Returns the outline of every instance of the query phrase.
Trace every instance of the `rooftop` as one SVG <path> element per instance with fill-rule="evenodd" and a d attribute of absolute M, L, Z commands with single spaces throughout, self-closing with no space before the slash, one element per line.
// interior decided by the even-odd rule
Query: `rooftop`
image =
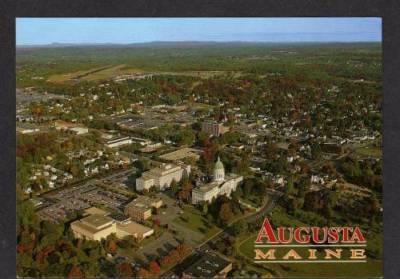
<path fill-rule="evenodd" d="M 117 228 L 126 232 L 133 235 L 140 234 L 144 234 L 149 232 L 153 230 L 153 229 L 150 228 L 137 223 L 132 221 L 126 224 L 117 224 Z"/>
<path fill-rule="evenodd" d="M 128 221 L 129 218 L 131 218 L 123 214 L 119 213 L 112 213 L 114 214 L 110 214 L 110 217 L 115 220 L 121 222 Z"/>
<path fill-rule="evenodd" d="M 206 184 L 205 184 L 193 189 L 193 191 L 203 192 L 204 193 L 209 191 L 214 188 L 219 187 L 220 183 L 218 182 L 211 182 Z"/>
<path fill-rule="evenodd" d="M 96 229 L 100 229 L 112 223 L 113 221 L 110 217 L 94 214 L 95 215 L 90 215 L 81 219 L 80 222 L 81 222 Z"/>
<path fill-rule="evenodd" d="M 217 275 L 225 268 L 232 263 L 227 260 L 223 258 L 215 253 L 209 253 L 204 256 L 197 261 L 184 271 L 185 275 L 190 275 L 191 277 L 202 278 L 209 278 L 213 277 Z"/>
<path fill-rule="evenodd" d="M 165 160 L 172 161 L 179 160 L 183 159 L 187 157 L 192 157 L 196 159 L 196 161 L 199 157 L 199 154 L 197 154 L 201 151 L 192 148 L 186 147 L 177 150 L 160 156 L 160 158 Z"/>
<path fill-rule="evenodd" d="M 100 215 L 104 216 L 108 214 L 107 212 L 103 210 L 96 207 L 92 207 L 85 209 L 84 213 L 88 215 Z"/>

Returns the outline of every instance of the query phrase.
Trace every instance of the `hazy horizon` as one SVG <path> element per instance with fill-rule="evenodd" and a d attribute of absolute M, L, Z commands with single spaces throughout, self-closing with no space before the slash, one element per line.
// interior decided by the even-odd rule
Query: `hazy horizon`
<path fill-rule="evenodd" d="M 382 41 L 349 41 L 345 42 L 337 41 L 307 41 L 285 42 L 283 41 L 271 42 L 245 41 L 146 41 L 148 42 L 126 43 L 114 43 L 110 42 L 98 43 L 93 43 L 89 42 L 85 43 L 63 43 L 55 42 L 43 44 L 20 44 L 15 46 L 20 47 L 50 47 L 79 46 L 129 46 L 157 44 L 171 44 L 171 45 L 180 43 L 185 44 L 204 44 L 202 45 L 211 44 L 224 44 L 228 43 L 239 44 L 255 44 L 278 45 L 290 45 L 313 44 L 370 44 L 368 43 L 380 44 Z"/>
<path fill-rule="evenodd" d="M 344 17 L 336 18 L 307 18 L 302 18 L 16 18 L 16 46 L 25 46 L 64 44 L 83 45 L 92 44 L 113 44 L 118 45 L 151 43 L 158 42 L 213 42 L 217 43 L 226 42 L 259 43 L 346 43 L 369 42 L 382 42 L 381 19 L 369 17 L 355 18 Z"/>

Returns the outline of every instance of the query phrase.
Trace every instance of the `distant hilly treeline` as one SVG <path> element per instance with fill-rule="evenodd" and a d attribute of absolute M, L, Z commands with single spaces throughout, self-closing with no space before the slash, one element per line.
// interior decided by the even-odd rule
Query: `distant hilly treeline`
<path fill-rule="evenodd" d="M 380 43 L 298 43 L 294 44 L 227 42 L 222 43 L 206 42 L 155 42 L 126 45 L 115 45 L 111 44 L 99 45 L 68 45 L 56 44 L 44 46 L 23 46 L 17 47 L 16 55 L 17 67 L 17 76 L 29 73 L 47 76 L 54 74 L 89 69 L 97 66 L 124 64 L 131 67 L 147 71 L 205 71 L 209 70 L 228 71 L 238 71 L 261 74 L 275 73 L 288 74 L 309 74 L 314 78 L 344 77 L 377 80 L 381 79 L 382 55 Z"/>

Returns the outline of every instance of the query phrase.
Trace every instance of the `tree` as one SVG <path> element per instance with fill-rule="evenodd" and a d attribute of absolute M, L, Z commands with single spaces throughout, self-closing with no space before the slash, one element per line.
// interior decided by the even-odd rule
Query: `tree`
<path fill-rule="evenodd" d="M 248 227 L 247 222 L 243 220 L 241 220 L 237 222 L 233 225 L 233 230 L 235 235 L 237 236 L 242 233 L 247 231 Z"/>
<path fill-rule="evenodd" d="M 219 213 L 219 217 L 223 224 L 228 224 L 228 223 L 232 218 L 234 214 L 233 215 L 231 204 L 227 202 L 228 203 L 223 203 L 220 209 Z"/>
<path fill-rule="evenodd" d="M 160 265 L 163 267 L 164 267 L 172 263 L 171 258 L 169 255 L 165 255 L 167 256 L 163 256 L 160 261 Z"/>
<path fill-rule="evenodd" d="M 175 249 L 171 251 L 170 250 L 169 255 L 171 262 L 175 262 L 179 261 L 180 256 L 179 255 L 178 251 Z"/>
<path fill-rule="evenodd" d="M 251 195 L 253 186 L 254 185 L 254 181 L 250 179 L 246 179 L 243 186 L 243 193 L 244 197 L 249 197 Z"/>
<path fill-rule="evenodd" d="M 154 225 L 159 226 L 161 225 L 161 222 L 159 218 L 157 218 L 153 219 L 153 221 Z"/>
<path fill-rule="evenodd" d="M 203 215 L 207 215 L 208 211 L 208 206 L 207 202 L 205 202 L 202 207 L 202 211 Z"/>
<path fill-rule="evenodd" d="M 119 277 L 133 277 L 133 271 L 130 264 L 126 262 L 120 263 L 122 264 L 117 265 L 117 273 Z"/>
<path fill-rule="evenodd" d="M 160 273 L 160 267 L 158 263 L 154 260 L 152 260 L 149 264 L 148 268 L 150 273 L 157 275 Z"/>
<path fill-rule="evenodd" d="M 321 156 L 322 151 L 320 145 L 318 143 L 314 143 L 312 144 L 311 145 L 311 155 L 314 160 L 318 160 Z"/>
<path fill-rule="evenodd" d="M 191 193 L 193 186 L 191 182 L 187 177 L 188 176 L 184 176 L 183 180 L 182 181 L 182 188 L 178 193 L 178 198 L 181 200 L 189 201 L 191 194 Z"/>
<path fill-rule="evenodd" d="M 189 252 L 190 248 L 190 246 L 185 243 L 181 243 L 181 244 L 177 246 L 176 251 L 178 252 L 180 259 L 184 258 L 185 255 Z"/>
<path fill-rule="evenodd" d="M 116 252 L 117 248 L 117 242 L 115 238 L 113 237 L 107 237 L 106 244 L 106 248 L 107 252 L 114 254 Z"/>
<path fill-rule="evenodd" d="M 178 193 L 179 189 L 179 186 L 176 180 L 174 179 L 173 179 L 170 185 L 171 189 L 172 192 L 174 196 Z"/>
<path fill-rule="evenodd" d="M 286 194 L 290 195 L 293 194 L 294 190 L 294 188 L 293 177 L 291 176 L 290 175 L 287 179 L 287 185 L 285 189 Z"/>
<path fill-rule="evenodd" d="M 70 278 L 83 278 L 84 276 L 84 275 L 79 266 L 77 265 L 73 265 L 70 270 L 67 277 Z"/>
<path fill-rule="evenodd" d="M 149 278 L 150 276 L 150 274 L 148 270 L 144 268 L 140 268 L 137 275 L 138 275 L 139 278 Z"/>

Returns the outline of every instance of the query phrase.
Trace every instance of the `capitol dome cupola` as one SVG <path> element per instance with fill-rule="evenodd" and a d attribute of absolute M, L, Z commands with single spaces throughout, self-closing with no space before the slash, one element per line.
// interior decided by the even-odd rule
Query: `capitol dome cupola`
<path fill-rule="evenodd" d="M 223 164 L 221 161 L 219 155 L 216 164 L 215 162 L 214 171 L 214 181 L 224 181 L 225 177 L 224 165 Z"/>

